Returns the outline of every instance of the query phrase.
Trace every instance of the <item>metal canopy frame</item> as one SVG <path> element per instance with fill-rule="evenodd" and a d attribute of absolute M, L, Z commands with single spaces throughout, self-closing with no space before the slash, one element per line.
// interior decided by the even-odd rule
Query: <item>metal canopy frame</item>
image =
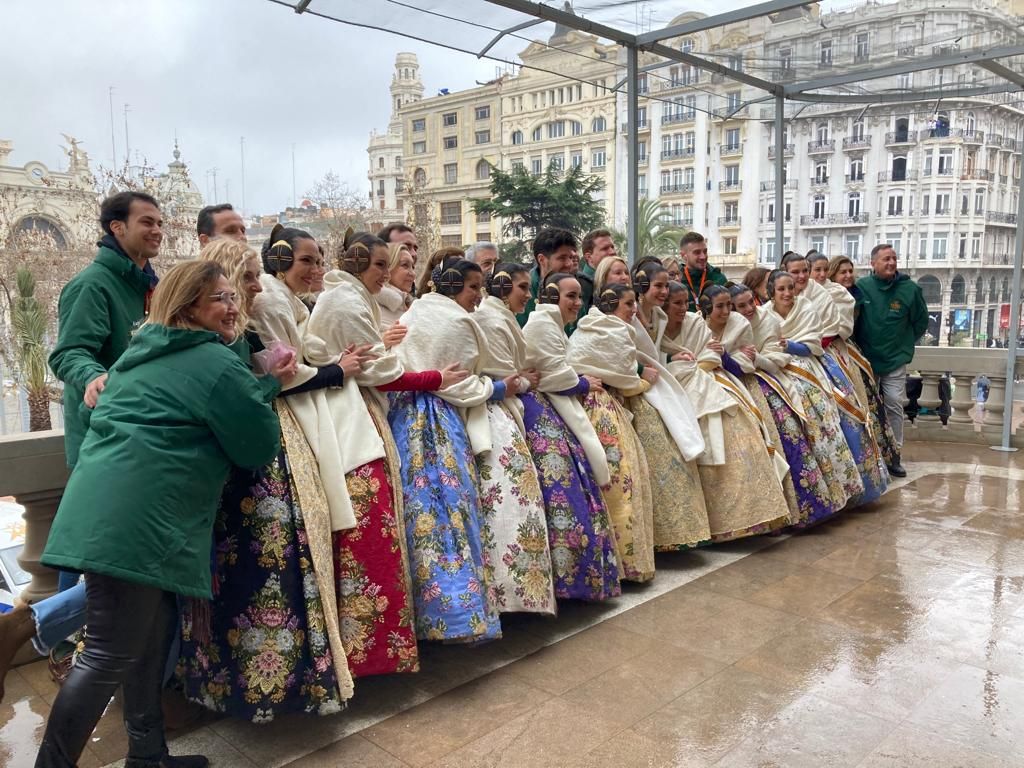
<path fill-rule="evenodd" d="M 489 4 L 524 14 L 529 19 L 500 31 L 477 55 L 482 57 L 507 35 L 546 21 L 614 42 L 626 49 L 626 78 L 615 84 L 614 91 L 627 85 L 627 161 L 629 168 L 627 191 L 627 230 L 629 254 L 636 259 L 638 216 L 638 135 L 634 127 L 638 106 L 638 72 L 650 72 L 679 61 L 764 91 L 767 96 L 750 100 L 722 115 L 730 118 L 748 104 L 774 100 L 776 245 L 780 255 L 784 238 L 784 159 L 785 107 L 787 100 L 804 104 L 790 119 L 811 103 L 858 104 L 869 105 L 969 97 L 1024 89 L 1024 75 L 998 60 L 1024 55 L 1024 45 L 999 46 L 978 51 L 946 52 L 878 66 L 853 69 L 843 73 L 784 85 L 742 72 L 690 52 L 674 49 L 662 41 L 809 5 L 799 0 L 773 0 L 640 34 L 631 33 L 546 4 L 529 0 L 484 0 Z M 840 88 L 891 76 L 974 63 L 1002 80 L 1001 84 L 912 91 L 821 93 L 819 89 Z M 1001 450 L 1010 450 L 1015 363 L 1019 354 L 1018 345 L 1024 249 L 1024 171 L 1022 175 L 1018 199 L 1018 225 L 1016 233 L 1006 389 Z M 299 15 L 309 10 L 314 0 L 269 0 L 292 7 Z M 663 57 L 664 61 L 638 68 L 640 51 Z"/>

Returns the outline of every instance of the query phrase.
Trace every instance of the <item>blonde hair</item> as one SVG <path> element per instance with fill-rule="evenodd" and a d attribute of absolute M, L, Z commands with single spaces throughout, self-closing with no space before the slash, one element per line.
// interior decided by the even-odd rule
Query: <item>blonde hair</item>
<path fill-rule="evenodd" d="M 406 243 L 388 243 L 388 271 L 389 273 L 398 267 L 403 251 L 411 256 L 412 255 Z"/>
<path fill-rule="evenodd" d="M 191 260 L 179 263 L 169 270 L 160 280 L 153 294 L 147 323 L 179 328 L 193 326 L 188 316 L 188 310 L 199 301 L 204 294 L 212 290 L 219 277 L 227 277 L 224 269 L 218 264 L 211 261 Z"/>
<path fill-rule="evenodd" d="M 599 296 L 606 283 L 608 274 L 614 262 L 621 262 L 629 273 L 629 268 L 627 262 L 621 256 L 611 256 L 602 259 L 595 270 L 593 296 Z"/>
<path fill-rule="evenodd" d="M 683 266 L 682 260 L 676 256 L 668 256 L 661 259 L 662 265 L 668 270 L 673 264 L 682 274 Z"/>
<path fill-rule="evenodd" d="M 840 268 L 845 264 L 849 264 L 855 270 L 855 266 L 852 260 L 845 256 L 840 255 L 832 258 L 828 263 L 828 268 L 827 275 L 830 280 L 834 281 Z"/>
<path fill-rule="evenodd" d="M 210 240 L 199 252 L 199 260 L 212 262 L 220 265 L 237 296 L 238 317 L 236 323 L 239 328 L 246 328 L 251 312 L 251 299 L 244 285 L 244 276 L 246 269 L 246 263 L 250 258 L 254 259 L 257 266 L 257 275 L 261 271 L 259 254 L 246 243 L 227 238 L 220 237 Z"/>

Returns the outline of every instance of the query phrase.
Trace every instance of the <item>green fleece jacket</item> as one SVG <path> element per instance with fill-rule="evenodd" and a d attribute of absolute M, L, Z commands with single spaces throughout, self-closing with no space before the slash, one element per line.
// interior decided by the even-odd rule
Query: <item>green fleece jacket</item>
<path fill-rule="evenodd" d="M 217 333 L 144 324 L 131 340 L 130 347 L 111 369 L 107 385 L 91 417 L 78 461 L 67 485 L 47 541 L 41 562 L 52 567 L 105 575 L 187 596 L 211 597 L 210 544 L 218 501 L 232 464 L 254 470 L 268 463 L 279 451 L 279 421 L 259 382 Z"/>
<path fill-rule="evenodd" d="M 704 288 L 713 285 L 725 286 L 728 282 L 727 276 L 717 267 L 707 264 L 704 273 L 686 268 L 683 277 L 683 282 L 686 283 L 689 276 L 689 285 L 693 287 L 690 291 L 689 311 L 699 312 L 699 306 L 698 302 L 702 284 Z"/>
<path fill-rule="evenodd" d="M 69 467 L 75 466 L 88 423 L 89 411 L 83 400 L 86 387 L 93 379 L 109 370 L 127 348 L 133 331 L 145 317 L 147 295 L 151 287 L 151 278 L 126 256 L 106 246 L 101 246 L 93 262 L 69 281 L 61 292 L 58 308 L 58 340 L 49 358 L 49 365 L 58 379 L 64 382 L 64 413 L 66 461 Z"/>
<path fill-rule="evenodd" d="M 855 327 L 855 339 L 871 363 L 876 375 L 884 375 L 912 361 L 916 342 L 928 328 L 927 306 L 920 288 L 909 276 L 897 272 L 893 280 L 884 280 L 871 274 L 857 280 L 857 287 L 860 291 L 859 312 Z"/>

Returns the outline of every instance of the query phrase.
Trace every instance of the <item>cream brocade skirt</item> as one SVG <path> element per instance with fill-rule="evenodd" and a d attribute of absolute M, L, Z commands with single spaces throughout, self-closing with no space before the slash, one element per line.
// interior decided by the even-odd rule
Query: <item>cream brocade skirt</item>
<path fill-rule="evenodd" d="M 646 451 L 653 502 L 653 541 L 655 551 L 672 551 L 691 548 L 710 542 L 711 535 L 706 504 L 696 461 L 685 461 L 655 408 L 641 396 L 626 398 L 626 407 L 633 415 L 633 427 Z"/>

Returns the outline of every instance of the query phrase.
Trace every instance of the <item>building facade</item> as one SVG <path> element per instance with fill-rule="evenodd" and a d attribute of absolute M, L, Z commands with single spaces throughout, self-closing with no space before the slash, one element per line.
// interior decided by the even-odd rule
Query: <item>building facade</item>
<path fill-rule="evenodd" d="M 754 264 L 774 265 L 783 252 L 817 250 L 830 256 L 845 254 L 863 266 L 873 245 L 888 241 L 899 252 L 901 268 L 922 284 L 931 312 L 928 343 L 988 345 L 1006 336 L 1004 305 L 1008 303 L 1024 130 L 1024 111 L 1016 94 L 877 105 L 806 104 L 787 122 L 784 137 L 784 210 L 775 211 L 774 108 L 756 104 L 763 92 L 675 63 L 640 75 L 640 192 L 660 201 L 669 221 L 706 233 L 712 257 L 735 277 Z M 777 82 L 796 82 L 842 70 L 958 50 L 1008 44 L 1022 39 L 1012 4 L 951 0 L 940 7 L 922 0 L 910 0 L 818 15 L 815 6 L 666 42 Z M 926 71 L 870 82 L 872 90 L 930 90 L 948 83 L 974 84 L 991 77 L 977 65 Z M 784 217 L 784 243 L 775 244 L 776 215 Z M 626 123 L 625 96 L 620 96 L 620 128 Z M 620 130 L 620 157 L 625 157 L 626 132 Z M 622 216 L 626 201 L 623 193 L 616 208 Z M 624 190 L 626 168 L 622 168 L 619 189 Z M 672 23 L 685 22 L 696 15 L 683 15 Z"/>

